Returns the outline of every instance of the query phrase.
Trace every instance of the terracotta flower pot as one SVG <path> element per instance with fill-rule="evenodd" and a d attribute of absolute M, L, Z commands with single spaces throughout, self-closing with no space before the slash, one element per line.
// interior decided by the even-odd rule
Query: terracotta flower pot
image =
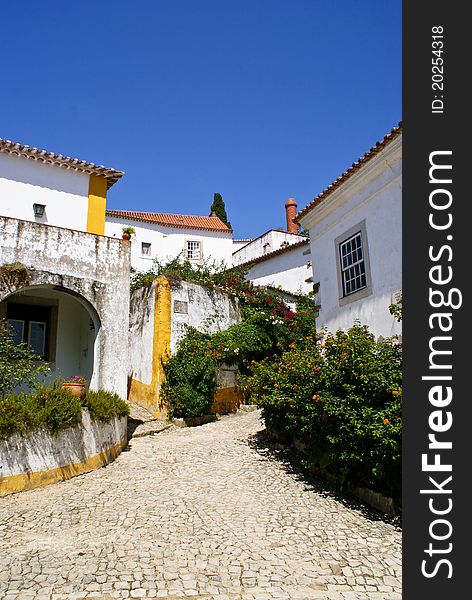
<path fill-rule="evenodd" d="M 125 240 L 129 240 L 131 239 L 131 235 L 129 233 L 125 232 L 123 232 L 122 235 L 122 239 Z"/>
<path fill-rule="evenodd" d="M 86 389 L 85 384 L 84 384 L 65 383 L 61 385 L 62 389 L 66 390 L 67 391 L 74 396 L 78 396 L 82 400 L 85 398 L 86 394 Z"/>

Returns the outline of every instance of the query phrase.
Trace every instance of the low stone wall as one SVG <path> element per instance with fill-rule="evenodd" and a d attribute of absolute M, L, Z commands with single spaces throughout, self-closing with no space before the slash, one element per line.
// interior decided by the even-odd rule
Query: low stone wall
<path fill-rule="evenodd" d="M 114 418 L 110 422 L 92 421 L 88 409 L 84 408 L 82 412 L 82 422 L 76 427 L 70 428 L 55 436 L 45 430 L 39 430 L 24 436 L 16 434 L 5 440 L 0 440 L 0 497 L 13 493 L 32 489 L 65 480 L 78 475 L 92 471 L 109 463 L 117 457 L 127 442 L 127 418 Z"/>

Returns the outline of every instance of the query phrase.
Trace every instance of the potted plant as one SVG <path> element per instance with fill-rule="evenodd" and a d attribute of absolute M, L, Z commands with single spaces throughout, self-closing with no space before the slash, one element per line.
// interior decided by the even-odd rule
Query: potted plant
<path fill-rule="evenodd" d="M 78 396 L 82 399 L 84 399 L 86 394 L 86 380 L 83 376 L 79 375 L 75 375 L 70 377 L 63 382 L 61 386 L 62 388 L 70 393 L 75 396 Z"/>
<path fill-rule="evenodd" d="M 131 235 L 134 235 L 136 232 L 134 228 L 130 226 L 127 226 L 122 228 L 122 238 L 125 240 L 129 240 L 131 239 Z"/>

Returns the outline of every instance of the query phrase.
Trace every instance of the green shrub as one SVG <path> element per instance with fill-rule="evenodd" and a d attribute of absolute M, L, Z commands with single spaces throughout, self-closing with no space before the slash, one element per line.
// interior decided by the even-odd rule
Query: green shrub
<path fill-rule="evenodd" d="M 49 388 L 41 387 L 29 394 L 12 394 L 0 397 L 0 439 L 5 439 L 16 433 L 23 435 L 43 427 L 53 434 L 57 434 L 66 429 L 78 425 L 81 421 L 81 413 L 82 403 L 80 398 L 71 394 L 57 385 Z M 94 392 L 90 390 L 82 404 L 89 409 L 92 420 L 110 421 L 115 416 L 120 417 L 129 415 L 128 405 L 115 394 L 104 391 Z"/>
<path fill-rule="evenodd" d="M 49 370 L 48 366 L 37 356 L 31 352 L 27 344 L 23 342 L 16 344 L 13 341 L 13 334 L 6 321 L 0 319 L 0 396 L 12 391 L 17 387 L 23 384 L 30 388 L 38 387 L 40 378 L 46 375 Z"/>
<path fill-rule="evenodd" d="M 316 348 L 313 337 L 308 336 L 290 344 L 289 350 L 274 361 L 267 360 L 251 365 L 251 375 L 247 381 L 246 392 L 252 401 L 261 406 L 267 427 L 291 439 L 297 438 L 307 446 L 310 463 L 333 471 L 346 483 L 366 486 L 399 499 L 401 494 L 401 398 L 402 364 L 401 348 L 395 339 L 377 342 L 367 328 L 357 323 L 347 333 L 340 331 L 333 335 L 327 334 L 324 341 Z"/>
<path fill-rule="evenodd" d="M 167 406 L 169 418 L 186 417 L 195 417 L 207 414 L 211 406 L 217 386 L 217 362 L 210 350 L 210 336 L 189 327 L 187 334 L 179 344 L 177 351 L 171 356 L 165 367 L 166 379 L 161 388 L 161 396 Z"/>
<path fill-rule="evenodd" d="M 81 400 L 58 387 L 51 388 L 41 388 L 29 394 L 11 394 L 0 398 L 0 438 L 6 438 L 16 433 L 25 434 L 42 427 L 47 428 L 51 433 L 56 434 L 63 430 L 76 425 L 80 422 L 81 414 Z"/>
<path fill-rule="evenodd" d="M 88 408 L 92 419 L 108 422 L 115 417 L 123 417 L 129 415 L 129 408 L 126 402 L 121 399 L 117 394 L 102 390 L 97 391 L 88 391 L 82 405 Z"/>

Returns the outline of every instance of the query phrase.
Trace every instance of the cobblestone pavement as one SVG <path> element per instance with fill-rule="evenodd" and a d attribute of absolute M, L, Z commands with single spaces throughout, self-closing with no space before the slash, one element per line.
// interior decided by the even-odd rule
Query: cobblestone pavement
<path fill-rule="evenodd" d="M 401 533 L 392 525 L 359 505 L 351 505 L 327 491 L 320 483 L 305 481 L 284 458 L 284 453 L 267 447 L 258 412 L 235 415 L 197 428 L 169 429 L 157 435 L 135 438 L 117 460 L 106 468 L 54 485 L 0 499 L 0 598 L 17 599 L 143 598 L 244 600 L 285 599 L 323 599 L 327 600 L 400 599 Z"/>

